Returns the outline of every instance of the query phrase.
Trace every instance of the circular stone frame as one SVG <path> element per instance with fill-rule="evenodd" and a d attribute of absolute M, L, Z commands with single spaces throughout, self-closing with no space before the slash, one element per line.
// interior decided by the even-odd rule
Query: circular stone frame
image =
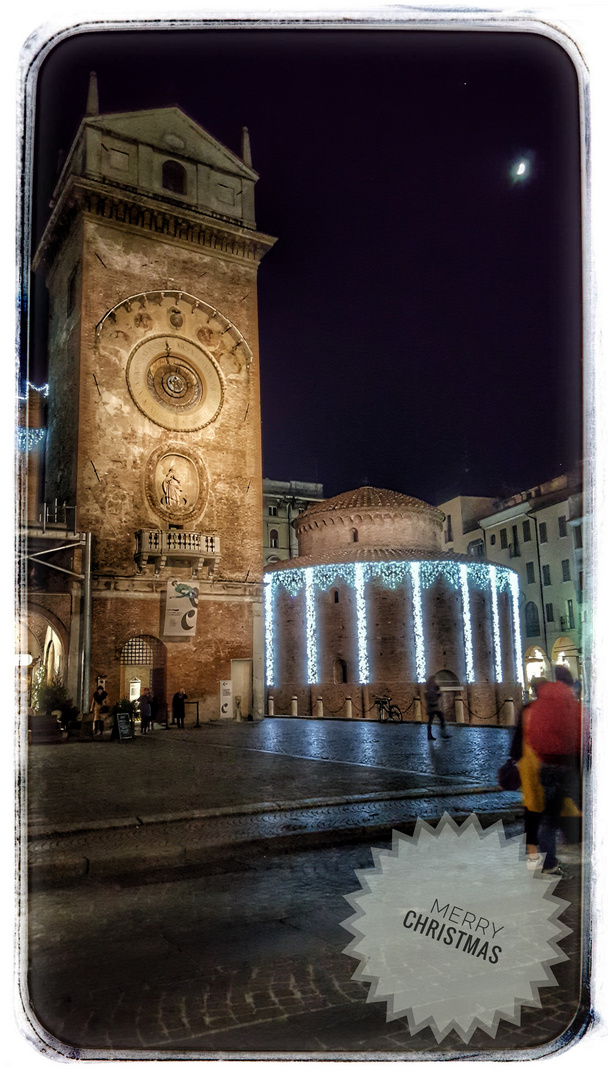
<path fill-rule="evenodd" d="M 160 334 L 145 339 L 134 348 L 127 362 L 126 376 L 129 392 L 139 410 L 155 424 L 170 431 L 187 432 L 198 430 L 212 423 L 218 416 L 223 405 L 225 388 L 222 372 L 216 362 L 205 349 L 186 338 L 173 334 Z M 175 390 L 187 386 L 189 392 L 181 394 L 171 391 L 171 379 Z"/>
<path fill-rule="evenodd" d="M 145 492 L 148 503 L 153 512 L 165 520 L 183 524 L 191 524 L 201 516 L 205 509 L 209 494 L 209 480 L 207 470 L 201 455 L 191 446 L 179 443 L 170 443 L 164 442 L 155 448 L 148 460 L 145 470 Z M 192 506 L 165 508 L 158 499 L 157 484 L 157 472 L 159 464 L 163 459 L 173 455 L 185 458 L 196 472 L 198 483 L 198 491 L 196 499 Z"/>

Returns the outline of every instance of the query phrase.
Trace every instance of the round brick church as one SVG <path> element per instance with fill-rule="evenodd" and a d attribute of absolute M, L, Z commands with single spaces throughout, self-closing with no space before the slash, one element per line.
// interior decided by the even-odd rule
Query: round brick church
<path fill-rule="evenodd" d="M 390 695 L 407 720 L 424 719 L 424 681 L 434 675 L 443 690 L 443 707 L 449 722 L 507 724 L 522 697 L 523 673 L 519 612 L 519 581 L 516 573 L 493 563 L 440 550 L 444 516 L 440 510 L 416 498 L 367 485 L 313 505 L 295 520 L 300 556 L 267 569 L 264 575 L 267 707 L 277 715 L 323 715 L 357 719 L 376 717 L 375 697 Z"/>

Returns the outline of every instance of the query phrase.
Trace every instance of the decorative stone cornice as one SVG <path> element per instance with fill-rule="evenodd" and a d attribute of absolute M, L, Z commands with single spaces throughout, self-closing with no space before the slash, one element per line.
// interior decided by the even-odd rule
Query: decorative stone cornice
<path fill-rule="evenodd" d="M 33 269 L 49 270 L 76 217 L 79 213 L 185 244 L 200 250 L 208 250 L 226 257 L 252 262 L 257 265 L 263 256 L 274 244 L 275 238 L 246 227 L 232 219 L 208 211 L 204 214 L 166 198 L 160 199 L 144 195 L 127 187 L 76 176 L 72 176 L 67 183 L 47 225 L 33 261 Z"/>

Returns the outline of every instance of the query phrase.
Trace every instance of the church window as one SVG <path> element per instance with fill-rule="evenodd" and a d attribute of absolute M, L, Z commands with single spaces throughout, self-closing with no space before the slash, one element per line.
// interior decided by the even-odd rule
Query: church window
<path fill-rule="evenodd" d="M 339 593 L 338 589 L 334 589 L 332 594 L 333 596 L 333 601 L 335 604 L 339 603 Z"/>
<path fill-rule="evenodd" d="M 525 605 L 525 619 L 526 637 L 536 637 L 540 636 L 540 626 L 538 609 L 536 604 L 532 600 Z"/>
<path fill-rule="evenodd" d="M 279 544 L 278 543 L 278 530 L 274 529 L 270 531 L 270 548 L 278 548 Z"/>
<path fill-rule="evenodd" d="M 355 543 L 358 542 L 358 532 L 356 529 L 352 529 L 351 532 L 351 542 Z"/>
<path fill-rule="evenodd" d="M 168 160 L 163 163 L 162 174 L 162 185 L 164 189 L 179 194 L 186 194 L 186 172 L 183 166 L 175 160 Z"/>

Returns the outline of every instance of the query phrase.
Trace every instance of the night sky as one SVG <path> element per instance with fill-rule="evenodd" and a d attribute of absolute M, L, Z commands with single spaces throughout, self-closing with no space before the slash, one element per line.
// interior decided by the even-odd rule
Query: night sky
<path fill-rule="evenodd" d="M 67 153 L 85 110 L 89 70 L 97 71 L 101 114 L 177 105 L 238 155 L 243 124 L 249 127 L 254 167 L 261 177 L 256 188 L 256 227 L 279 238 L 259 267 L 259 301 L 264 477 L 322 482 L 327 496 L 368 483 L 435 501 L 457 494 L 502 496 L 549 479 L 575 464 L 581 453 L 581 319 L 579 93 L 575 68 L 557 44 L 535 34 L 351 30 L 206 30 L 83 33 L 56 47 L 40 70 L 36 119 L 34 235 L 39 236 L 46 219 L 60 151 Z M 45 348 L 43 285 L 34 285 L 31 378 L 43 380 Z M 511 171 L 522 160 L 527 174 L 515 183 Z"/>

